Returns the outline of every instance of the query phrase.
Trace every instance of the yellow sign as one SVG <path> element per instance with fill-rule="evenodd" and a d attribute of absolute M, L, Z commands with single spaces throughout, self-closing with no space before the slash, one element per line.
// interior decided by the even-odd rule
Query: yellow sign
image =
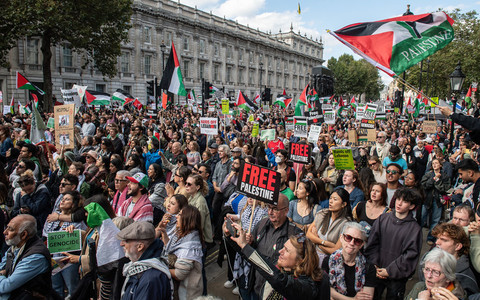
<path fill-rule="evenodd" d="M 222 99 L 222 114 L 227 115 L 230 113 L 229 102 L 229 100 L 227 99 Z"/>
<path fill-rule="evenodd" d="M 438 106 L 439 100 L 439 98 L 437 97 L 431 97 L 430 100 L 431 98 L 432 102 L 430 102 L 432 108 L 434 108 L 437 104 Z"/>
<path fill-rule="evenodd" d="M 257 122 L 255 123 L 254 124 L 252 130 L 252 137 L 257 137 L 259 133 L 259 123 Z"/>
<path fill-rule="evenodd" d="M 335 168 L 338 170 L 354 170 L 355 168 L 354 162 L 353 159 L 352 149 L 350 148 L 339 148 L 335 149 L 331 149 L 334 157 Z"/>

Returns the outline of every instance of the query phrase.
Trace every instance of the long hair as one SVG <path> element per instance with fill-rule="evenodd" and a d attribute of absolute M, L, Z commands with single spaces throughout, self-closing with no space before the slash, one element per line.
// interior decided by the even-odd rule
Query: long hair
<path fill-rule="evenodd" d="M 387 191 L 387 187 L 384 183 L 380 183 L 374 182 L 370 187 L 368 194 L 368 199 L 370 200 L 372 190 L 374 186 L 378 186 L 382 189 L 381 196 L 381 204 L 382 206 L 386 206 L 387 205 L 387 201 L 386 203 L 388 196 Z"/>
<path fill-rule="evenodd" d="M 180 194 L 175 194 L 171 197 L 175 198 L 175 202 L 176 201 L 179 208 L 179 210 L 181 210 L 188 205 L 188 200 L 184 195 Z"/>
<path fill-rule="evenodd" d="M 152 182 L 165 182 L 165 178 L 162 167 L 158 164 L 156 163 L 154 163 L 150 165 L 154 170 L 155 172 L 155 176 L 154 178 L 150 178 Z"/>
<path fill-rule="evenodd" d="M 203 178 L 201 175 L 195 174 L 196 175 L 192 174 L 188 176 L 193 179 L 195 184 L 196 185 L 200 187 L 199 192 L 204 196 L 208 194 L 209 190 L 208 184 L 207 183 Z"/>
<path fill-rule="evenodd" d="M 345 189 L 341 188 L 338 188 L 333 191 L 331 196 L 335 193 L 342 199 L 342 203 L 346 204 L 344 208 L 341 211 L 338 216 L 338 218 L 345 218 L 348 220 L 352 220 L 353 218 L 352 213 L 352 209 L 350 205 L 349 194 Z M 328 229 L 332 214 L 333 213 L 329 210 L 326 217 L 323 220 L 321 224 L 321 234 L 326 235 Z"/>
<path fill-rule="evenodd" d="M 195 230 L 199 230 L 199 235 L 203 245 L 203 231 L 201 221 L 201 215 L 198 209 L 191 205 L 186 205 L 181 211 L 181 221 L 179 225 L 178 233 L 178 237 L 181 238 L 185 236 L 191 232 Z"/>
<path fill-rule="evenodd" d="M 302 233 L 295 236 L 290 236 L 290 241 L 297 251 L 297 257 L 299 261 L 295 267 L 294 272 L 294 276 L 298 277 L 301 275 L 305 275 L 311 278 L 315 281 L 320 281 L 322 278 L 322 271 L 319 265 L 319 258 L 316 252 L 315 245 Z"/>
<path fill-rule="evenodd" d="M 68 191 L 64 193 L 64 197 L 66 195 L 70 195 L 72 198 L 72 207 L 69 211 L 69 213 L 75 212 L 79 207 L 82 207 L 83 202 L 83 198 L 81 194 L 77 191 L 75 190 L 73 191 Z"/>
<path fill-rule="evenodd" d="M 184 184 L 191 173 L 191 171 L 187 166 L 183 166 L 179 168 L 178 168 L 176 172 L 178 172 L 180 178 L 182 179 L 182 180 Z"/>
<path fill-rule="evenodd" d="M 320 200 L 318 196 L 318 191 L 316 186 L 314 182 L 312 181 L 306 180 L 304 180 L 299 183 L 302 184 L 306 187 L 305 188 L 306 192 L 308 193 L 307 198 L 308 206 L 311 210 L 316 204 L 318 204 Z"/>

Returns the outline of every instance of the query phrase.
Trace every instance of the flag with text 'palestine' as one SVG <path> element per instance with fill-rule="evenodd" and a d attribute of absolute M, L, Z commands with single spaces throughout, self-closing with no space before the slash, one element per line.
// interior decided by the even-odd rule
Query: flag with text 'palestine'
<path fill-rule="evenodd" d="M 19 89 L 25 89 L 29 90 L 36 91 L 41 95 L 43 95 L 46 93 L 45 92 L 33 84 L 24 77 L 21 73 L 17 72 L 16 75 L 16 88 Z"/>
<path fill-rule="evenodd" d="M 187 92 L 184 87 L 182 74 L 180 69 L 180 65 L 176 51 L 172 40 L 171 49 L 160 84 L 161 88 L 179 96 L 186 96 Z"/>
<path fill-rule="evenodd" d="M 85 95 L 87 102 L 88 105 L 110 105 L 111 96 L 107 93 L 99 92 L 90 90 L 86 90 Z"/>
<path fill-rule="evenodd" d="M 454 21 L 444 12 L 437 12 L 433 13 L 416 15 L 410 15 L 378 21 L 352 24 L 334 32 L 328 32 L 376 67 L 392 76 L 397 75 L 403 72 L 444 47 L 452 41 L 454 37 L 454 31 L 452 25 Z"/>

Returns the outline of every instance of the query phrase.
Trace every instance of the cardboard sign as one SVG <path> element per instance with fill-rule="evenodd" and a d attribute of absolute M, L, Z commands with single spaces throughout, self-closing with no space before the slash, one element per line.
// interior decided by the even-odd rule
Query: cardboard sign
<path fill-rule="evenodd" d="M 435 133 L 436 133 L 437 123 L 436 121 L 423 121 L 422 130 L 422 132 L 430 134 Z"/>
<path fill-rule="evenodd" d="M 275 129 L 265 129 L 267 130 L 262 130 L 260 134 L 260 140 L 263 141 L 270 141 L 275 140 Z"/>
<path fill-rule="evenodd" d="M 268 113 L 270 113 L 270 106 L 268 104 L 264 104 L 263 107 L 263 112 Z"/>
<path fill-rule="evenodd" d="M 348 145 L 351 146 L 355 146 L 357 143 L 358 135 L 356 130 L 349 130 L 348 133 Z"/>
<path fill-rule="evenodd" d="M 82 249 L 82 238 L 80 230 L 77 229 L 70 233 L 66 231 L 61 231 L 49 232 L 47 235 L 47 247 L 52 254 L 57 253 L 65 252 L 78 251 Z"/>
<path fill-rule="evenodd" d="M 336 112 L 332 109 L 325 109 L 324 112 L 324 120 L 326 124 L 334 125 L 336 120 Z"/>
<path fill-rule="evenodd" d="M 310 159 L 311 155 L 311 149 L 310 144 L 290 143 L 289 160 L 299 163 L 304 164 L 309 164 Z"/>
<path fill-rule="evenodd" d="M 308 125 L 316 124 L 320 124 L 324 122 L 324 118 L 323 113 L 321 109 L 317 109 L 306 113 L 306 115 L 308 118 Z"/>
<path fill-rule="evenodd" d="M 224 99 L 220 100 L 222 101 L 222 114 L 227 115 L 229 114 L 230 110 L 229 103 L 229 99 Z"/>
<path fill-rule="evenodd" d="M 240 168 L 237 185 L 237 191 L 246 196 L 267 203 L 276 205 L 277 203 L 280 190 L 280 184 L 281 178 L 280 174 L 272 169 L 249 163 L 243 162 Z"/>
<path fill-rule="evenodd" d="M 316 125 L 311 125 L 307 140 L 308 140 L 309 144 L 310 143 L 316 144 L 319 138 L 321 132 L 321 128 L 323 127 Z"/>
<path fill-rule="evenodd" d="M 376 113 L 378 105 L 377 104 L 369 103 L 365 106 L 365 110 L 364 113 L 363 118 L 369 120 L 374 120 L 375 118 Z"/>
<path fill-rule="evenodd" d="M 218 119 L 216 118 L 211 118 L 201 117 L 200 120 L 200 124 L 201 134 L 214 135 L 218 134 Z"/>
<path fill-rule="evenodd" d="M 308 135 L 307 126 L 308 124 L 307 117 L 294 116 L 294 132 L 295 136 L 300 137 L 305 137 L 305 139 Z"/>
<path fill-rule="evenodd" d="M 75 104 L 69 104 L 67 105 L 54 106 L 55 130 L 55 141 L 57 145 L 65 146 L 65 149 L 74 149 L 74 126 L 75 118 L 74 120 L 75 110 Z"/>
<path fill-rule="evenodd" d="M 376 130 L 374 129 L 367 129 L 361 128 L 357 130 L 358 139 L 358 143 L 357 144 L 361 146 L 371 146 L 375 145 L 376 137 Z"/>
<path fill-rule="evenodd" d="M 254 124 L 252 130 L 252 137 L 257 137 L 259 133 L 259 123 L 257 122 L 255 123 Z"/>
<path fill-rule="evenodd" d="M 339 170 L 353 170 L 355 169 L 352 150 L 351 148 L 333 148 L 332 151 L 334 158 L 335 164 L 335 168 Z"/>
<path fill-rule="evenodd" d="M 376 121 L 378 119 L 386 119 L 386 104 L 382 101 L 381 101 L 376 104 L 378 105 L 375 117 Z"/>
<path fill-rule="evenodd" d="M 375 129 L 375 121 L 372 119 L 362 119 L 361 121 L 360 128 Z"/>

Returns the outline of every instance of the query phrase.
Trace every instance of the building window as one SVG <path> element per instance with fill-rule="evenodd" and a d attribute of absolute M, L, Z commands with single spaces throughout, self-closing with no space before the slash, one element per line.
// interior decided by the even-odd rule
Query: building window
<path fill-rule="evenodd" d="M 123 88 L 123 90 L 130 94 L 131 94 L 132 90 L 132 86 L 128 85 L 124 85 Z"/>
<path fill-rule="evenodd" d="M 285 59 L 284 64 L 284 70 L 287 71 L 288 71 L 288 63 Z"/>
<path fill-rule="evenodd" d="M 276 86 L 279 87 L 280 87 L 280 77 L 278 74 L 276 77 Z"/>
<path fill-rule="evenodd" d="M 228 46 L 227 49 L 227 57 L 228 59 L 232 59 L 233 57 L 233 48 L 232 46 Z"/>
<path fill-rule="evenodd" d="M 272 61 L 273 59 L 270 55 L 268 58 L 268 68 L 272 68 Z"/>
<path fill-rule="evenodd" d="M 306 50 L 306 54 L 310 54 L 310 49 L 307 45 Z"/>
<path fill-rule="evenodd" d="M 254 52 L 252 51 L 250 51 L 249 60 L 250 64 L 253 64 L 254 62 Z"/>
<path fill-rule="evenodd" d="M 189 38 L 190 37 L 186 36 L 183 39 L 183 45 L 184 51 L 189 51 Z"/>
<path fill-rule="evenodd" d="M 286 76 L 284 76 L 284 88 L 287 89 L 288 89 L 288 79 L 287 81 L 288 77 Z"/>
<path fill-rule="evenodd" d="M 201 62 L 199 65 L 199 78 L 201 79 L 205 78 L 205 63 Z"/>
<path fill-rule="evenodd" d="M 295 42 L 293 42 L 293 49 L 296 49 L 297 47 L 297 43 Z"/>
<path fill-rule="evenodd" d="M 303 51 L 303 44 L 300 44 L 300 51 Z"/>
<path fill-rule="evenodd" d="M 214 54 L 217 58 L 220 54 L 220 47 L 218 43 L 215 43 L 214 46 Z"/>
<path fill-rule="evenodd" d="M 72 50 L 69 46 L 65 45 L 63 47 L 63 66 L 66 67 L 72 67 L 73 65 L 73 57 Z"/>
<path fill-rule="evenodd" d="M 240 83 L 240 84 L 244 82 L 244 69 L 238 69 L 238 83 Z"/>
<path fill-rule="evenodd" d="M 150 55 L 145 55 L 144 58 L 144 72 L 146 75 L 150 75 L 152 73 L 151 66 L 151 62 L 152 56 Z"/>
<path fill-rule="evenodd" d="M 243 61 L 243 56 L 244 50 L 243 49 L 239 49 L 238 52 L 239 61 Z"/>
<path fill-rule="evenodd" d="M 144 42 L 150 44 L 151 44 L 152 40 L 151 33 L 152 35 L 152 28 L 149 26 L 144 26 Z"/>
<path fill-rule="evenodd" d="M 226 70 L 226 81 L 228 82 L 232 82 L 232 78 L 231 75 L 232 71 L 232 67 L 230 66 L 228 66 Z"/>
<path fill-rule="evenodd" d="M 39 40 L 37 39 L 32 39 L 28 38 L 27 40 L 26 47 L 26 63 L 29 64 L 39 64 Z"/>
<path fill-rule="evenodd" d="M 270 73 L 268 74 L 267 85 L 270 86 L 272 85 L 272 81 L 273 73 Z"/>
<path fill-rule="evenodd" d="M 125 51 L 122 51 L 121 60 L 121 72 L 126 73 L 130 72 L 129 71 L 129 67 L 130 53 Z"/>
<path fill-rule="evenodd" d="M 106 89 L 106 85 L 104 84 L 96 84 L 95 87 L 95 91 L 105 93 Z"/>
<path fill-rule="evenodd" d="M 297 89 L 297 79 L 294 77 L 292 81 L 292 89 Z"/>
<path fill-rule="evenodd" d="M 201 54 L 205 54 L 205 40 L 201 39 L 199 41 L 199 53 Z"/>
<path fill-rule="evenodd" d="M 184 78 L 188 78 L 189 76 L 189 64 L 190 62 L 186 60 L 184 60 L 183 63 L 183 71 L 182 69 L 183 76 Z"/>
<path fill-rule="evenodd" d="M 172 43 L 172 33 L 167 31 L 165 33 L 165 43 L 167 47 L 170 47 Z"/>
<path fill-rule="evenodd" d="M 263 61 L 263 54 L 259 54 L 259 63 L 262 63 Z"/>
<path fill-rule="evenodd" d="M 278 72 L 280 69 L 280 63 L 281 63 L 279 59 L 277 59 L 276 62 L 276 68 Z"/>
<path fill-rule="evenodd" d="M 254 83 L 254 71 L 253 69 L 249 69 L 249 74 L 248 83 L 249 85 L 253 85 Z"/>
<path fill-rule="evenodd" d="M 215 64 L 214 67 L 214 81 L 219 81 L 220 79 L 220 69 L 218 64 Z"/>

